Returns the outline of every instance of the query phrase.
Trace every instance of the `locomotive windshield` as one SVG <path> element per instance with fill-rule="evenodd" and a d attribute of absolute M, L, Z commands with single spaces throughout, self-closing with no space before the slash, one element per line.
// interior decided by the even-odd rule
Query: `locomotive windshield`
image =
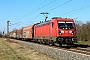
<path fill-rule="evenodd" d="M 73 28 L 74 26 L 73 27 L 73 22 L 58 22 L 58 28 Z"/>

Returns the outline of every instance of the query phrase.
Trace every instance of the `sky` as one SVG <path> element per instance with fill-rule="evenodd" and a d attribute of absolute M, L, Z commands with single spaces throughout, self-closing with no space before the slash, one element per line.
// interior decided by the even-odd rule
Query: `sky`
<path fill-rule="evenodd" d="M 4 31 L 7 32 L 7 21 L 9 20 L 10 22 L 9 31 L 12 31 L 13 29 L 17 29 L 21 28 L 25 26 L 28 26 L 41 21 L 44 21 L 45 17 L 43 14 L 39 14 L 42 12 L 46 12 L 50 13 L 48 15 L 48 20 L 49 20 L 54 17 L 60 17 L 64 18 L 62 17 L 67 18 L 72 18 L 78 21 L 82 21 L 84 23 L 88 21 L 90 21 L 90 0 L 0 0 L 0 31 Z"/>

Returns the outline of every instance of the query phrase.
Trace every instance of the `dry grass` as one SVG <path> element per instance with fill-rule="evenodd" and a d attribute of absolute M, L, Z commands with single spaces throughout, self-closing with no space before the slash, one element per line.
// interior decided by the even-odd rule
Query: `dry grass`
<path fill-rule="evenodd" d="M 18 42 L 14 42 L 8 41 L 4 39 L 0 39 L 0 49 L 3 49 L 1 50 L 0 51 L 1 55 L 0 53 L 0 59 L 4 60 L 57 60 L 59 59 L 55 59 L 50 57 L 46 55 L 35 51 L 31 49 L 24 47 L 26 46 L 22 46 L 18 44 L 16 43 Z M 3 52 L 2 53 L 2 51 L 3 51 Z M 2 59 L 2 58 L 3 58 L 4 59 Z"/>
<path fill-rule="evenodd" d="M 5 40 L 0 38 L 0 60 L 26 60 L 28 59 L 18 55 L 9 45 L 10 44 L 5 41 L 3 41 Z"/>
<path fill-rule="evenodd" d="M 80 44 L 90 45 L 90 41 L 78 41 L 79 45 Z"/>

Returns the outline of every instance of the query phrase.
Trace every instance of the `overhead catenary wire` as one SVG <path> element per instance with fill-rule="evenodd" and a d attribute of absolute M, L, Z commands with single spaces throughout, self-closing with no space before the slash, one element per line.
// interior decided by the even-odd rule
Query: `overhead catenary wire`
<path fill-rule="evenodd" d="M 63 0 L 58 0 L 60 1 L 56 1 L 56 3 L 55 3 L 51 6 L 48 8 L 46 9 L 49 9 L 53 7 L 59 3 L 61 3 L 59 2 Z"/>
<path fill-rule="evenodd" d="M 82 5 L 85 5 L 90 2 L 90 0 L 87 1 L 77 6 L 76 5 L 76 10 L 75 7 L 70 11 L 67 12 L 60 15 L 61 16 L 65 16 L 72 15 L 72 13 L 79 10 L 83 7 L 86 7 Z M 78 7 L 79 7 L 79 8 L 78 9 Z"/>
<path fill-rule="evenodd" d="M 84 10 L 90 8 L 90 5 L 86 6 L 80 8 L 76 10 L 74 10 L 70 13 L 67 15 L 66 16 L 74 14 Z"/>
<path fill-rule="evenodd" d="M 49 7 L 52 8 L 46 12 L 49 12 L 62 6 L 72 1 L 73 0 L 69 0 L 53 8 Z M 37 18 L 40 16 L 38 15 L 37 14 L 36 18 L 35 17 L 31 19 L 36 19 Z M 61 1 L 62 0 L 60 0 L 60 1 Z"/>
<path fill-rule="evenodd" d="M 53 8 L 49 7 L 52 8 L 46 12 L 49 12 L 53 10 L 62 6 L 72 1 L 73 0 L 71 0 L 64 2 L 64 3 L 57 6 Z M 53 1 L 43 6 L 32 12 L 33 13 L 38 10 L 43 8 L 55 2 L 57 0 L 53 0 Z M 31 18 L 32 20 L 38 18 L 40 15 L 39 14 L 35 17 Z M 29 18 L 30 23 L 35 24 L 33 23 L 32 23 L 30 19 Z M 58 0 L 60 1 L 62 0 Z"/>
<path fill-rule="evenodd" d="M 45 7 L 55 2 L 57 0 L 54 0 L 48 3 L 43 6 L 41 6 L 41 5 L 47 1 L 47 0 L 44 1 L 44 2 L 39 5 L 40 6 L 42 7 L 40 7 L 33 11 L 20 18 L 17 20 L 15 21 L 18 21 L 26 17 L 27 16 L 31 15 L 32 14 Z M 32 24 L 34 23 L 30 21 L 30 20 L 29 18 L 30 23 L 32 23 Z M 37 15 L 36 17 L 38 17 Z"/>
<path fill-rule="evenodd" d="M 21 19 L 27 16 L 31 13 L 33 12 L 33 11 L 26 14 L 18 19 L 16 21 Z M 36 11 L 38 8 L 37 7 L 39 7 L 44 4 L 47 0 L 44 1 L 36 7 L 35 7 Z"/>
<path fill-rule="evenodd" d="M 33 11 L 28 13 L 29 13 L 24 16 L 23 18 L 33 13 L 34 13 L 39 10 L 40 8 L 37 8 L 37 7 L 39 7 L 44 4 L 47 0 L 46 0 L 37 6 L 37 7 L 35 7 L 36 10 Z M 37 8 L 37 9 L 36 8 Z"/>
<path fill-rule="evenodd" d="M 74 13 L 78 13 L 80 11 L 84 10 L 85 7 L 81 7 L 77 9 L 75 9 L 67 13 L 68 14 L 70 15 Z M 70 0 L 66 2 L 60 5 L 53 8 L 51 6 L 51 9 L 47 11 L 49 11 L 49 12 L 60 7 L 61 6 L 65 5 L 65 4 L 69 3 L 69 1 L 71 2 L 73 0 Z M 29 20 L 37 19 L 35 18 L 40 17 L 40 15 L 37 15 L 37 16 L 31 19 L 29 19 Z M 90 7 L 88 5 L 88 7 L 86 9 Z M 67 14 L 65 13 L 66 14 L 61 14 L 63 15 Z M 44 8 L 43 5 L 42 7 Z M 40 8 L 42 9 L 41 6 Z M 39 7 L 38 9 L 40 10 Z M 53 0 L 55 1 L 57 0 Z M 34 11 L 33 13 L 35 13 Z M 22 18 L 24 18 L 23 16 Z M 45 6 L 45 5 L 44 4 L 44 6 Z M 47 6 L 47 5 L 46 4 L 46 6 Z M 82 10 L 82 8 L 83 8 L 83 9 Z M 38 10 L 37 9 L 37 11 L 38 11 Z M 72 13 L 71 14 L 71 12 L 72 12 Z M 30 22 L 31 22 L 32 21 L 30 21 Z"/>
<path fill-rule="evenodd" d="M 49 12 L 60 7 L 61 6 L 62 6 L 72 1 L 73 0 L 70 0 L 60 5 L 53 8 L 50 7 L 51 9 L 47 11 Z M 78 9 L 73 10 L 67 13 L 70 13 L 76 10 L 78 10 L 82 8 L 78 8 Z M 38 15 L 34 18 L 32 19 L 35 19 L 39 17 L 39 15 Z M 87 2 L 88 2 L 88 1 L 87 0 Z M 86 2 L 85 1 L 85 3 L 86 3 Z M 80 10 L 80 11 L 81 11 L 82 10 Z M 65 14 L 66 14 L 66 13 L 65 12 Z"/>
<path fill-rule="evenodd" d="M 71 0 L 64 2 L 64 3 L 57 6 L 53 8 L 52 8 L 46 12 L 49 12 L 62 6 L 72 1 L 73 0 Z"/>
<path fill-rule="evenodd" d="M 90 8 L 90 5 L 84 6 L 82 4 L 82 6 L 69 12 L 68 11 L 68 15 L 66 16 L 74 14 L 86 9 Z M 40 16 L 38 15 L 37 15 L 36 18 Z M 65 14 L 66 14 L 66 13 L 65 12 Z"/>
<path fill-rule="evenodd" d="M 15 21 L 16 22 L 22 19 L 27 16 L 31 13 L 33 12 L 34 11 L 31 12 L 27 14 L 26 14 L 20 18 Z M 36 7 L 35 7 L 36 11 L 38 8 L 37 7 L 39 7 L 45 3 L 46 2 L 48 1 L 46 0 L 44 1 Z M 31 24 L 34 24 L 32 23 L 34 22 L 30 21 Z M 37 9 L 36 10 L 36 8 L 37 8 Z"/>
<path fill-rule="evenodd" d="M 55 2 L 57 0 L 55 0 L 51 1 L 52 2 L 45 4 L 47 5 L 42 6 L 31 12 L 27 14 L 19 19 L 17 20 L 19 20 L 27 16 L 32 14 L 45 7 Z M 40 5 L 39 4 L 39 6 L 40 6 Z"/>

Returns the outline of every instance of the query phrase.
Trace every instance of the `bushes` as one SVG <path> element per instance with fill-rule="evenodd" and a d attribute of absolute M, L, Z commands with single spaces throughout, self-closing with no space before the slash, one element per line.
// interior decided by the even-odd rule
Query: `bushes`
<path fill-rule="evenodd" d="M 76 22 L 77 35 L 78 40 L 85 41 L 90 41 L 90 21 L 89 21 L 85 23 L 83 23 L 79 21 Z"/>

